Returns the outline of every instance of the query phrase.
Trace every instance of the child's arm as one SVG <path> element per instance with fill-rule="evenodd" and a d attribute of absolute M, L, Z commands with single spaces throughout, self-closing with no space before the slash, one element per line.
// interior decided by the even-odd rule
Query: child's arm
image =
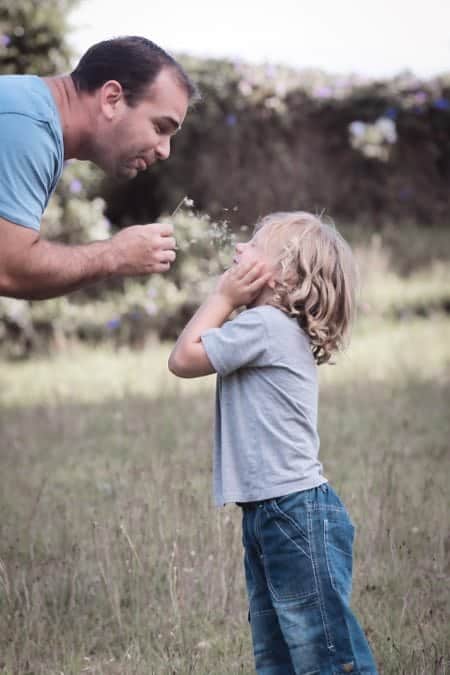
<path fill-rule="evenodd" d="M 181 333 L 170 355 L 168 365 L 171 372 L 180 377 L 189 378 L 207 375 L 216 372 L 208 357 L 201 341 L 201 334 L 208 329 L 222 326 L 233 310 L 241 306 L 249 304 L 258 294 L 272 274 L 265 271 L 263 263 L 253 261 L 242 265 L 236 265 L 229 269 L 220 277 L 217 287 L 199 308 Z"/>

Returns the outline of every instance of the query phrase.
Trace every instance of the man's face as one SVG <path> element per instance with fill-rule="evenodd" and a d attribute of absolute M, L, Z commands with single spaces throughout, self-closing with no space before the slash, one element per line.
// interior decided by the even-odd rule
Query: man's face
<path fill-rule="evenodd" d="M 187 112 L 188 102 L 188 95 L 178 82 L 173 69 L 163 68 L 153 83 L 149 86 L 148 93 L 133 107 L 128 106 L 123 95 L 115 97 L 113 88 L 103 91 L 102 114 L 97 136 L 93 139 L 95 162 L 108 173 L 118 178 L 130 179 L 135 177 L 139 171 L 143 171 L 159 160 L 163 160 L 169 158 L 171 137 L 179 130 Z"/>

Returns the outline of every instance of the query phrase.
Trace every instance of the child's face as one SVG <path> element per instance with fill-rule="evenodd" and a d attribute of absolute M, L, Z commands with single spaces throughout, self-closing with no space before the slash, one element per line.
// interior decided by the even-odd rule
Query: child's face
<path fill-rule="evenodd" d="M 270 244 L 269 239 L 269 229 L 267 225 L 256 230 L 249 241 L 237 244 L 235 248 L 235 255 L 233 259 L 233 263 L 258 260 L 264 262 L 269 269 L 275 270 L 276 264 L 275 254 L 277 253 Z"/>
<path fill-rule="evenodd" d="M 249 241 L 237 243 L 235 247 L 235 254 L 232 263 L 237 264 L 245 262 L 257 261 L 261 261 L 266 263 L 270 262 L 266 253 L 264 243 L 264 234 L 263 232 L 264 228 L 262 228 L 256 232 Z"/>
<path fill-rule="evenodd" d="M 235 254 L 233 260 L 233 264 L 239 264 L 249 262 L 263 262 L 266 269 L 273 272 L 273 278 L 270 279 L 258 298 L 252 304 L 261 304 L 266 300 L 274 285 L 273 279 L 275 275 L 276 263 L 275 256 L 268 250 L 267 241 L 267 232 L 264 226 L 254 233 L 252 237 L 248 242 L 238 243 L 235 248 Z"/>

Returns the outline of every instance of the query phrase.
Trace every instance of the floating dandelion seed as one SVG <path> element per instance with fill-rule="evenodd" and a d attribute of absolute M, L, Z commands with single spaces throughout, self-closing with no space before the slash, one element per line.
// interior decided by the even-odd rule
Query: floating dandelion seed
<path fill-rule="evenodd" d="M 192 247 L 196 245 L 209 247 L 215 249 L 221 258 L 223 254 L 227 256 L 230 248 L 234 248 L 237 242 L 237 238 L 232 229 L 228 221 L 224 219 L 219 222 L 212 221 L 208 214 L 195 214 L 192 209 L 194 205 L 194 201 L 185 195 L 176 206 L 170 217 L 172 218 L 186 206 L 188 210 L 184 214 L 186 218 L 179 225 L 179 230 L 180 238 L 185 240 L 179 242 L 175 248 L 185 253 Z M 235 206 L 231 210 L 237 211 L 239 207 Z M 229 208 L 224 208 L 223 211 L 229 211 Z M 185 230 L 185 235 L 186 239 L 182 236 Z M 198 226 L 203 226 L 200 230 Z"/>

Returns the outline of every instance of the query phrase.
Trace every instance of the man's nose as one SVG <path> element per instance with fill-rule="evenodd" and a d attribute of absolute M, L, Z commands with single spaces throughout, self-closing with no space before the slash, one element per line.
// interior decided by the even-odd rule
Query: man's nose
<path fill-rule="evenodd" d="M 242 243 L 238 243 L 235 245 L 235 249 L 237 253 L 241 254 L 243 252 L 244 248 L 244 244 Z"/>
<path fill-rule="evenodd" d="M 165 160 L 169 158 L 170 154 L 170 138 L 168 137 L 160 140 L 156 149 L 156 153 L 158 157 L 158 159 L 163 160 Z"/>

